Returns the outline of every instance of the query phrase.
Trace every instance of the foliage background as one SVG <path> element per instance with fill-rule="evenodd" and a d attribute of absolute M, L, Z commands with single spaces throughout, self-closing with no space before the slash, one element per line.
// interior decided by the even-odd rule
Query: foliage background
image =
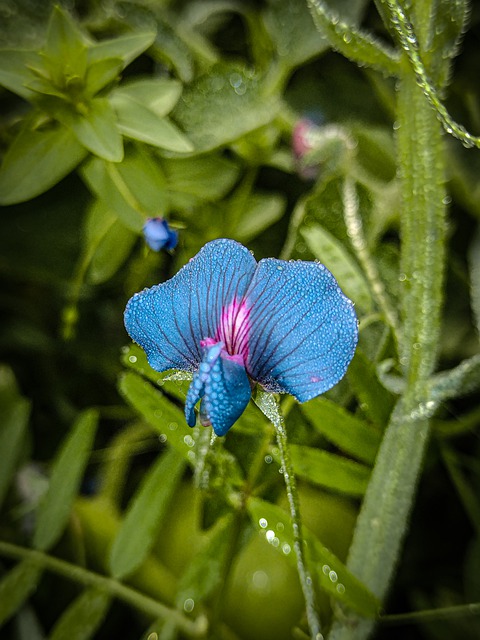
<path fill-rule="evenodd" d="M 426 129 L 415 121 L 417 101 L 400 114 L 398 80 L 381 65 L 392 59 L 395 36 L 380 18 L 386 7 L 361 0 L 329 2 L 342 19 L 377 37 L 388 53 L 359 66 L 333 50 L 300 0 L 269 2 L 90 2 L 63 4 L 74 17 L 61 39 L 74 42 L 76 28 L 98 41 L 141 34 L 145 45 L 112 66 L 112 78 L 99 91 L 115 108 L 88 135 L 78 131 L 83 118 L 37 89 L 32 106 L 16 94 L 7 69 L 18 70 L 11 55 L 0 52 L 2 166 L 0 176 L 1 371 L 0 478 L 0 614 L 2 638 L 140 638 L 144 637 L 303 638 L 308 632 L 295 571 L 284 490 L 271 425 L 253 405 L 225 439 L 208 448 L 208 434 L 186 428 L 181 411 L 185 382 L 161 380 L 129 344 L 121 321 L 125 303 L 134 291 L 169 278 L 209 239 L 226 236 L 246 243 L 258 259 L 268 256 L 322 260 L 356 304 L 362 328 L 359 350 L 346 379 L 324 397 L 302 406 L 283 400 L 304 522 L 310 531 L 309 546 L 324 635 L 356 638 L 355 623 L 372 614 L 387 589 L 347 561 L 347 551 L 380 441 L 394 407 L 409 399 L 409 384 L 420 392 L 409 418 L 429 422 L 431 431 L 411 517 L 408 508 L 416 489 L 416 476 L 405 482 L 405 509 L 379 517 L 378 528 L 409 529 L 399 557 L 395 548 L 379 576 L 396 570 L 374 638 L 478 638 L 479 619 L 461 605 L 480 602 L 478 340 L 480 310 L 479 153 L 451 137 L 421 138 Z M 478 82 L 480 6 L 473 4 L 424 1 L 412 11 L 420 39 L 436 33 L 423 48 L 424 60 L 451 113 L 473 131 L 480 131 Z M 37 50 L 44 46 L 52 4 L 5 0 L 0 5 L 0 48 Z M 161 214 L 181 230 L 176 251 L 157 254 L 147 250 L 140 232 L 144 218 Z M 295 122 L 308 115 L 320 126 L 309 162 L 316 168 L 310 180 L 290 149 Z M 440 165 L 438 182 L 427 184 L 403 145 L 401 128 L 409 117 L 425 156 Z M 54 120 L 74 135 L 47 154 L 28 133 L 19 147 L 21 129 L 47 131 Z M 343 53 L 358 60 L 364 51 L 336 20 L 338 34 L 325 32 Z M 132 90 L 134 106 L 118 88 L 142 78 L 158 87 L 158 103 L 148 102 L 138 83 Z M 423 226 L 431 201 L 449 210 L 436 229 Z M 415 379 L 408 361 L 418 352 L 433 365 L 423 378 Z M 431 289 L 415 308 L 415 283 L 430 282 L 428 268 L 439 271 Z M 416 339 L 411 318 L 431 315 L 431 334 Z M 273 508 L 269 522 L 284 518 L 267 544 L 258 522 Z M 403 445 L 399 441 L 384 464 L 393 468 Z M 438 263 L 422 263 L 431 239 Z M 401 620 L 392 614 L 421 612 Z M 421 266 L 409 273 L 408 260 Z M 118 150 L 124 134 L 124 158 Z M 152 120 L 140 109 L 147 104 Z"/>

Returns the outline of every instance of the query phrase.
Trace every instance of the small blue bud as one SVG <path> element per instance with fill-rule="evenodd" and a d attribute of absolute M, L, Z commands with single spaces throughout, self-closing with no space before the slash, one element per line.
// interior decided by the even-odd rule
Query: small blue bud
<path fill-rule="evenodd" d="M 163 249 L 169 250 L 175 248 L 178 242 L 178 233 L 170 228 L 166 220 L 160 217 L 156 217 L 154 218 L 148 218 L 143 227 L 143 231 L 146 243 L 154 251 L 159 251 Z"/>

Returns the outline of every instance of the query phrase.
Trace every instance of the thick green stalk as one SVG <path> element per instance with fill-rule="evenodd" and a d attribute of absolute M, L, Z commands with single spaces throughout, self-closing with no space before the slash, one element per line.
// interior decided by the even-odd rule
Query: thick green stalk
<path fill-rule="evenodd" d="M 358 521 L 347 565 L 380 600 L 384 601 L 398 561 L 416 489 L 429 432 L 429 403 L 426 395 L 427 381 L 435 368 L 439 340 L 445 246 L 445 161 L 440 124 L 434 111 L 417 84 L 415 75 L 405 63 L 398 88 L 397 137 L 403 196 L 401 223 L 402 258 L 400 279 L 403 287 L 403 330 L 400 359 L 407 383 L 405 392 L 395 408 L 383 439 Z M 374 625 L 371 621 L 353 615 L 334 624 L 330 636 L 333 640 L 362 640 L 368 637 Z"/>

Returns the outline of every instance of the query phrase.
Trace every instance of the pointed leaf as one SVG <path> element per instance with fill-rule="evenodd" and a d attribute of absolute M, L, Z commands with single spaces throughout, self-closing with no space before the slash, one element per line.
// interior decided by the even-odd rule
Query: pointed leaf
<path fill-rule="evenodd" d="M 114 101 L 117 97 L 125 96 L 145 106 L 159 117 L 164 117 L 171 111 L 177 102 L 182 92 L 182 87 L 181 83 L 173 79 L 161 78 L 150 78 L 131 81 L 123 84 L 111 94 Z"/>
<path fill-rule="evenodd" d="M 360 268 L 354 259 L 337 239 L 325 229 L 317 225 L 303 229 L 301 232 L 309 248 L 317 259 L 333 273 L 343 291 L 362 310 L 367 312 L 372 310 L 372 297 L 367 283 Z"/>
<path fill-rule="evenodd" d="M 86 256 L 84 264 L 88 263 L 87 280 L 95 285 L 106 281 L 116 273 L 128 256 L 137 237 L 134 233 L 118 220 L 117 216 L 101 201 L 96 200 L 89 210 L 87 220 L 87 226 L 84 250 Z"/>
<path fill-rule="evenodd" d="M 0 380 L 2 400 L 0 404 L 0 449 L 2 461 L 0 465 L 0 509 L 6 494 L 10 483 L 17 466 L 22 453 L 22 448 L 27 430 L 28 421 L 30 412 L 30 404 L 27 400 L 17 396 L 12 402 L 5 402 L 3 383 L 5 379 L 2 369 L 0 371 Z"/>
<path fill-rule="evenodd" d="M 198 428 L 190 429 L 186 424 L 184 412 L 170 401 L 159 391 L 155 389 L 151 384 L 132 372 L 128 372 L 121 376 L 119 388 L 120 392 L 127 401 L 144 419 L 153 428 L 161 434 L 162 440 L 169 444 L 185 457 L 188 462 L 192 463 L 195 459 L 194 446 L 199 433 Z"/>
<path fill-rule="evenodd" d="M 381 439 L 381 433 L 366 422 L 356 417 L 327 398 L 318 397 L 300 406 L 301 410 L 318 432 L 343 451 L 363 462 L 373 465 Z"/>
<path fill-rule="evenodd" d="M 24 560 L 18 564 L 0 579 L 0 627 L 13 615 L 14 615 L 38 585 L 42 572 L 40 568 L 30 560 Z"/>
<path fill-rule="evenodd" d="M 438 373 L 429 380 L 427 387 L 427 408 L 429 415 L 433 415 L 434 410 L 443 402 L 447 400 L 463 396 L 478 390 L 480 387 L 480 355 L 477 355 L 465 360 L 456 367 L 448 371 Z"/>
<path fill-rule="evenodd" d="M 95 98 L 88 103 L 86 114 L 77 113 L 67 108 L 60 108 L 55 111 L 55 117 L 63 124 L 71 129 L 81 144 L 94 154 L 106 160 L 113 162 L 120 162 L 123 158 L 123 144 L 121 136 L 116 125 L 117 117 L 107 98 Z"/>
<path fill-rule="evenodd" d="M 189 140 L 182 134 L 178 128 L 167 119 L 158 117 L 153 111 L 130 96 L 125 94 L 116 93 L 110 99 L 118 117 L 117 124 L 118 130 L 125 136 L 171 151 L 183 153 L 193 151 L 193 147 Z"/>
<path fill-rule="evenodd" d="M 311 566 L 316 568 L 315 576 L 323 588 L 331 596 L 367 618 L 377 616 L 379 609 L 379 602 L 368 590 L 346 567 L 333 553 L 323 546 L 316 536 L 303 526 L 303 533 L 311 558 Z M 293 531 L 289 516 L 282 508 L 258 498 L 250 498 L 246 506 L 256 530 L 265 535 L 267 539 L 296 566 Z"/>
<path fill-rule="evenodd" d="M 123 67 L 122 59 L 116 58 L 107 58 L 95 62 L 89 65 L 87 69 L 85 81 L 85 91 L 87 96 L 92 97 L 102 89 L 115 80 L 118 76 Z"/>
<path fill-rule="evenodd" d="M 65 81 L 73 78 L 84 79 L 87 63 L 87 40 L 69 13 L 57 5 L 53 10 L 49 21 L 46 42 L 43 51 L 45 62 L 48 66 L 50 74 L 56 85 L 61 86 Z"/>
<path fill-rule="evenodd" d="M 468 253 L 470 277 L 470 292 L 471 306 L 478 336 L 480 337 L 480 226 L 479 226 L 474 236 Z"/>
<path fill-rule="evenodd" d="M 11 145 L 4 158 L 0 171 L 0 205 L 13 204 L 26 201 L 46 191 L 57 183 L 75 168 L 83 159 L 87 153 L 83 146 L 79 143 L 73 133 L 64 127 L 52 128 L 40 130 L 32 130 L 27 124 Z"/>
<path fill-rule="evenodd" d="M 36 66 L 39 62 L 39 58 L 36 52 L 28 50 L 0 50 L 0 85 L 27 100 L 31 100 L 35 96 L 25 85 L 32 81 L 35 77 L 29 68 L 30 65 Z"/>
<path fill-rule="evenodd" d="M 61 616 L 55 624 L 49 636 L 49 640 L 88 640 L 93 637 L 105 617 L 111 602 L 111 595 L 94 587 L 83 590 L 84 592 L 74 600 Z"/>
<path fill-rule="evenodd" d="M 120 58 L 123 62 L 124 68 L 133 60 L 146 50 L 154 42 L 156 33 L 150 32 L 132 34 L 96 43 L 88 48 L 88 65 L 109 58 Z"/>
<path fill-rule="evenodd" d="M 356 497 L 364 495 L 367 487 L 370 475 L 370 469 L 366 466 L 332 453 L 323 450 L 301 445 L 290 445 L 290 450 L 293 467 L 296 475 L 313 484 Z"/>
<path fill-rule="evenodd" d="M 141 565 L 150 551 L 156 539 L 160 527 L 185 468 L 184 456 L 172 448 L 158 458 L 156 462 L 145 476 L 141 485 L 130 502 L 122 524 L 113 544 L 110 559 L 111 575 L 117 579 L 121 579 L 129 575 Z"/>
<path fill-rule="evenodd" d="M 163 214 L 167 208 L 165 180 L 159 165 L 147 152 L 135 151 L 127 155 L 122 163 L 114 164 L 105 162 L 99 159 L 92 159 L 82 169 L 82 176 L 91 190 L 115 213 L 123 224 L 137 233 L 141 231 L 147 217 L 153 217 Z"/>
<path fill-rule="evenodd" d="M 78 492 L 85 468 L 91 452 L 98 420 L 98 413 L 92 410 L 82 412 L 76 421 L 53 462 L 49 486 L 38 510 L 36 527 L 33 539 L 33 545 L 38 549 L 44 551 L 52 547 L 60 537 L 68 520 L 73 502 Z"/>

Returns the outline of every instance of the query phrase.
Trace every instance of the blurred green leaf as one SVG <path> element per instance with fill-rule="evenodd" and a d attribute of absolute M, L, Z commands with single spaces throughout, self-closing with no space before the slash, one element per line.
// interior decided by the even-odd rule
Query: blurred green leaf
<path fill-rule="evenodd" d="M 86 106 L 86 113 L 77 113 L 66 107 L 61 106 L 54 111 L 55 118 L 72 130 L 79 142 L 94 154 L 108 161 L 120 163 L 123 158 L 123 142 L 117 127 L 117 120 L 115 112 L 107 98 L 94 98 Z"/>
<path fill-rule="evenodd" d="M 33 538 L 33 546 L 42 551 L 48 550 L 58 541 L 68 520 L 74 500 L 77 494 L 91 451 L 97 426 L 98 418 L 97 412 L 93 410 L 88 410 L 80 414 L 60 449 L 52 465 L 49 487 L 38 509 L 36 526 Z"/>
<path fill-rule="evenodd" d="M 60 87 L 67 82 L 75 78 L 83 80 L 87 65 L 87 40 L 69 13 L 57 5 L 53 9 L 48 25 L 46 42 L 42 52 L 44 61 L 50 73 L 51 78 L 54 84 Z"/>
<path fill-rule="evenodd" d="M 107 58 L 95 62 L 89 65 L 86 72 L 85 83 L 85 93 L 88 97 L 92 97 L 116 79 L 123 67 L 123 61 L 119 58 Z"/>
<path fill-rule="evenodd" d="M 147 107 L 138 100 L 126 94 L 115 93 L 111 98 L 111 102 L 117 114 L 117 128 L 125 136 L 174 152 L 185 153 L 193 151 L 193 147 L 187 137 L 183 135 L 179 129 L 166 118 L 161 118 L 152 110 Z"/>
<path fill-rule="evenodd" d="M 365 617 L 375 617 L 378 613 L 380 604 L 377 600 L 367 589 L 345 566 L 340 560 L 321 543 L 316 536 L 303 526 L 303 534 L 316 572 L 315 576 L 325 591 L 334 598 Z M 278 540 L 273 544 L 276 549 L 296 564 L 293 532 L 289 516 L 282 508 L 258 498 L 249 498 L 247 508 L 255 528 L 269 540 Z"/>
<path fill-rule="evenodd" d="M 147 423 L 160 433 L 163 439 L 181 454 L 191 464 L 195 459 L 194 445 L 198 434 L 198 429 L 191 429 L 187 426 L 183 411 L 172 403 L 167 397 L 149 383 L 133 372 L 127 372 L 121 376 L 119 386 L 120 393 L 133 408 L 137 410 Z"/>
<path fill-rule="evenodd" d="M 156 540 L 157 534 L 185 468 L 184 457 L 173 448 L 160 456 L 145 476 L 140 487 L 136 492 L 130 502 L 121 526 L 116 536 L 111 550 L 110 561 L 111 573 L 114 578 L 121 579 L 130 574 L 141 566 Z"/>
<path fill-rule="evenodd" d="M 156 78 L 141 79 L 130 81 L 123 84 L 111 93 L 111 97 L 114 102 L 119 98 L 123 97 L 127 97 L 139 104 L 143 105 L 160 118 L 166 116 L 173 108 L 178 101 L 182 91 L 182 87 L 181 83 L 173 79 L 154 77 Z"/>
<path fill-rule="evenodd" d="M 88 48 L 88 65 L 98 61 L 110 58 L 120 58 L 123 62 L 123 66 L 125 67 L 147 49 L 149 48 L 155 39 L 155 32 L 147 32 L 143 33 L 138 33 L 119 37 L 95 43 Z"/>
<path fill-rule="evenodd" d="M 17 634 L 16 640 L 46 640 L 46 636 L 43 631 L 37 614 L 32 605 L 27 603 L 18 611 L 15 617 L 15 627 Z"/>
<path fill-rule="evenodd" d="M 279 106 L 275 97 L 262 95 L 262 78 L 250 70 L 232 65 L 220 65 L 210 70 L 208 74 L 201 77 L 185 88 L 181 99 L 173 112 L 173 117 L 179 124 L 193 144 L 196 151 L 201 153 L 223 146 L 268 123 L 276 116 Z"/>
<path fill-rule="evenodd" d="M 375 367 L 358 347 L 355 354 L 349 366 L 347 373 L 347 378 L 355 394 L 360 402 L 360 407 L 365 414 L 372 422 L 376 426 L 383 429 L 387 423 L 395 402 L 394 395 L 382 386 L 378 378 Z"/>
<path fill-rule="evenodd" d="M 470 277 L 470 302 L 475 322 L 475 324 L 478 336 L 480 339 L 480 226 L 478 226 L 469 249 L 468 253 Z"/>
<path fill-rule="evenodd" d="M 187 208 L 196 204 L 200 201 L 215 201 L 225 196 L 235 183 L 239 173 L 239 166 L 230 159 L 217 155 L 211 154 L 197 157 L 168 159 L 164 158 L 159 160 L 166 177 L 169 199 L 173 208 Z M 214 175 L 216 180 L 211 180 Z"/>
<path fill-rule="evenodd" d="M 2 462 L 0 466 L 0 509 L 3 502 L 22 453 L 30 411 L 30 403 L 19 395 L 12 371 L 3 365 L 0 369 L 0 450 L 2 454 Z"/>
<path fill-rule="evenodd" d="M 238 240 L 242 242 L 247 242 L 258 235 L 263 231 L 279 220 L 284 215 L 286 204 L 286 200 L 282 195 L 276 194 L 268 194 L 254 193 L 248 200 L 236 227 L 235 235 Z"/>
<path fill-rule="evenodd" d="M 319 397 L 299 406 L 301 410 L 318 432 L 346 453 L 372 466 L 381 440 L 381 433 L 370 425 L 324 397 Z"/>
<path fill-rule="evenodd" d="M 227 514 L 219 519 L 208 533 L 199 552 L 195 555 L 183 574 L 178 585 L 176 600 L 178 606 L 183 608 L 185 600 L 190 597 L 195 603 L 204 601 L 223 583 L 225 566 L 231 541 L 232 526 L 236 526 L 232 514 Z"/>
<path fill-rule="evenodd" d="M 84 590 L 82 594 L 75 599 L 63 613 L 54 626 L 49 636 L 49 640 L 88 640 L 93 637 L 95 633 L 103 621 L 106 615 L 112 599 L 109 593 L 93 587 Z"/>
<path fill-rule="evenodd" d="M 36 588 L 41 578 L 42 571 L 36 564 L 29 560 L 24 560 L 18 564 L 0 579 L 0 627 L 18 610 Z"/>
<path fill-rule="evenodd" d="M 313 484 L 356 497 L 364 495 L 370 475 L 370 469 L 362 464 L 323 450 L 301 445 L 290 445 L 290 450 L 293 467 L 296 475 Z"/>
<path fill-rule="evenodd" d="M 73 133 L 64 127 L 32 130 L 27 122 L 7 151 L 0 169 L 0 205 L 8 205 L 26 201 L 46 191 L 56 184 L 76 167 L 83 160 L 87 153 L 86 149 L 79 143 Z"/>
<path fill-rule="evenodd" d="M 35 96 L 25 85 L 32 81 L 35 77 L 28 66 L 37 66 L 39 62 L 39 57 L 36 52 L 27 50 L 0 50 L 0 85 L 27 100 L 31 100 Z"/>
<path fill-rule="evenodd" d="M 119 268 L 128 256 L 137 237 L 134 233 L 118 220 L 117 216 L 107 207 L 103 201 L 96 200 L 90 208 L 87 215 L 85 239 L 84 243 L 85 263 L 88 267 L 87 280 L 93 284 L 97 284 L 107 281 Z"/>
<path fill-rule="evenodd" d="M 333 273 L 343 291 L 363 312 L 371 312 L 373 304 L 370 290 L 362 272 L 355 260 L 337 239 L 325 229 L 317 225 L 301 229 L 301 234 L 315 257 Z"/>
<path fill-rule="evenodd" d="M 165 186 L 165 178 L 162 173 L 160 165 L 147 153 L 140 150 L 135 150 L 127 154 L 122 163 L 114 164 L 108 163 L 98 159 L 92 159 L 82 167 L 81 174 L 89 187 L 118 217 L 121 222 L 130 229 L 138 233 L 142 230 L 146 218 L 161 214 L 167 209 L 167 196 Z"/>

